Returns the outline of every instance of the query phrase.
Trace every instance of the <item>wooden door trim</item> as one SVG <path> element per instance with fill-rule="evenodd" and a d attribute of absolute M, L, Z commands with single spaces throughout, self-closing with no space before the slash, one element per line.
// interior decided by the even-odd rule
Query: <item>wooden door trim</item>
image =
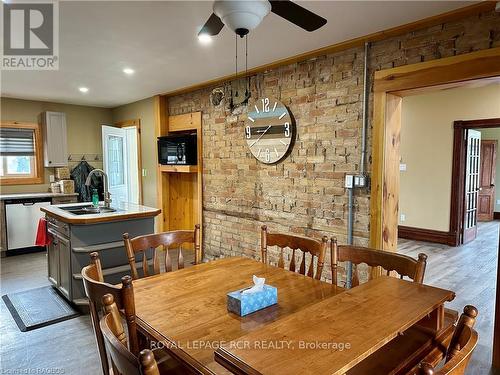
<path fill-rule="evenodd" d="M 449 232 L 455 236 L 455 247 L 461 243 L 461 234 L 463 222 L 464 210 L 465 178 L 465 133 L 467 129 L 493 128 L 500 127 L 500 118 L 493 118 L 489 119 L 469 120 L 454 121 L 454 130 L 452 168 L 450 218 L 450 228 Z M 461 181 L 460 185 L 453 182 L 455 181 Z"/>
<path fill-rule="evenodd" d="M 168 198 L 169 194 L 168 187 L 169 187 L 168 178 L 169 178 L 167 173 L 162 173 L 160 166 L 157 161 L 156 175 L 157 177 L 157 194 L 156 201 L 157 207 L 161 208 L 161 213 L 157 218 L 155 224 L 157 232 L 163 232 L 165 228 L 169 227 L 168 219 L 169 220 L 168 214 L 169 210 L 169 200 L 162 197 Z M 154 117 L 155 129 L 155 139 L 161 136 L 164 136 L 168 134 L 168 100 L 166 96 L 156 95 L 154 98 L 154 111 L 155 119 Z M 158 144 L 155 142 L 156 155 L 158 155 Z"/>
<path fill-rule="evenodd" d="M 399 130 L 402 122 L 394 115 L 398 108 L 387 104 L 396 97 L 411 95 L 412 90 L 419 89 L 423 91 L 436 91 L 443 85 L 454 83 L 458 85 L 474 79 L 487 78 L 500 76 L 500 46 L 486 50 L 388 69 L 375 72 L 373 102 L 372 165 L 370 211 L 370 245 L 375 248 L 391 251 L 395 251 L 397 242 L 397 224 L 399 193 Z M 469 121 L 462 121 L 458 127 L 473 124 Z M 493 123 L 485 122 L 485 127 L 494 127 Z"/>
<path fill-rule="evenodd" d="M 121 128 L 133 127 L 137 127 L 137 143 L 138 165 L 138 173 L 139 179 L 138 178 L 139 187 L 138 185 L 139 193 L 139 204 L 143 205 L 143 199 L 142 166 L 142 156 L 141 133 L 141 128 L 140 119 L 134 119 L 130 120 L 126 120 L 115 122 L 113 126 Z"/>
<path fill-rule="evenodd" d="M 436 86 L 468 81 L 470 80 L 500 76 L 500 47 L 490 49 L 394 68 L 376 72 L 374 79 L 373 128 L 372 139 L 372 172 L 370 208 L 370 243 L 371 247 L 389 251 L 396 251 L 397 237 L 399 190 L 399 141 L 394 136 L 394 130 L 400 129 L 401 121 L 394 117 L 394 112 L 401 110 L 396 107 L 387 105 L 388 98 L 396 96 L 404 96 L 406 90 L 428 87 L 430 91 L 435 90 Z M 496 330 L 500 332 L 500 312 L 497 308 Z M 494 353 L 500 352 L 500 339 L 496 339 Z M 500 286 L 500 277 L 497 281 L 497 291 Z M 488 123 L 489 128 L 494 126 Z"/>

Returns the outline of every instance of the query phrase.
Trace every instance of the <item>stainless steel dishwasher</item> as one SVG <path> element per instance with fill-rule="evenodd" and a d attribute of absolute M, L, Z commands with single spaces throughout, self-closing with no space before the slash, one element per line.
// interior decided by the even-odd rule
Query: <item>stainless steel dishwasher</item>
<path fill-rule="evenodd" d="M 35 246 L 36 233 L 39 219 L 44 217 L 44 213 L 39 208 L 51 204 L 51 198 L 28 198 L 26 199 L 13 199 L 5 201 L 7 233 L 7 254 L 12 250 L 31 247 Z"/>

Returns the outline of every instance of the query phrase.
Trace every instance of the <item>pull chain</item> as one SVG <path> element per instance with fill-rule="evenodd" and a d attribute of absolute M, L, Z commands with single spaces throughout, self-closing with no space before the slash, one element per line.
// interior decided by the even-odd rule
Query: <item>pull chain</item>
<path fill-rule="evenodd" d="M 246 86 L 245 97 L 247 100 L 249 96 L 250 86 L 250 80 L 248 74 L 248 33 L 245 37 L 245 66 Z"/>
<path fill-rule="evenodd" d="M 236 88 L 236 92 L 235 97 L 238 97 L 238 86 L 239 88 L 238 81 L 238 36 L 239 35 L 235 34 L 235 49 L 236 53 L 235 62 L 235 82 L 237 86 Z"/>

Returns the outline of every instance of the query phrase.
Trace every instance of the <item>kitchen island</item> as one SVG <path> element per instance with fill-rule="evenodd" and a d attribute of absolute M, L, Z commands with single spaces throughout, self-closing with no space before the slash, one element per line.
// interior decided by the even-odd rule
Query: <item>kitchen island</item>
<path fill-rule="evenodd" d="M 48 279 L 67 299 L 77 305 L 87 305 L 81 274 L 81 269 L 90 263 L 90 252 L 98 252 L 101 259 L 105 281 L 111 283 L 119 283 L 122 276 L 129 274 L 130 270 L 122 237 L 124 233 L 129 233 L 132 237 L 140 235 L 154 233 L 154 217 L 160 214 L 161 210 L 149 207 L 128 203 L 114 204 L 111 208 L 101 207 L 98 213 L 90 211 L 91 203 L 78 203 L 47 206 L 40 209 L 45 213 L 47 221 L 47 230 L 53 239 L 48 248 Z"/>

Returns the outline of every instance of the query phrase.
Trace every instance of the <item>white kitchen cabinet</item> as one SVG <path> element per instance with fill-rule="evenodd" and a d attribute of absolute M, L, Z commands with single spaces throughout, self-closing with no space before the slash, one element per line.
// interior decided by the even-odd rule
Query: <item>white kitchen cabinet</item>
<path fill-rule="evenodd" d="M 44 167 L 59 167 L 68 165 L 67 141 L 66 118 L 66 113 L 46 111 L 41 114 L 41 121 L 43 130 L 44 150 Z"/>

